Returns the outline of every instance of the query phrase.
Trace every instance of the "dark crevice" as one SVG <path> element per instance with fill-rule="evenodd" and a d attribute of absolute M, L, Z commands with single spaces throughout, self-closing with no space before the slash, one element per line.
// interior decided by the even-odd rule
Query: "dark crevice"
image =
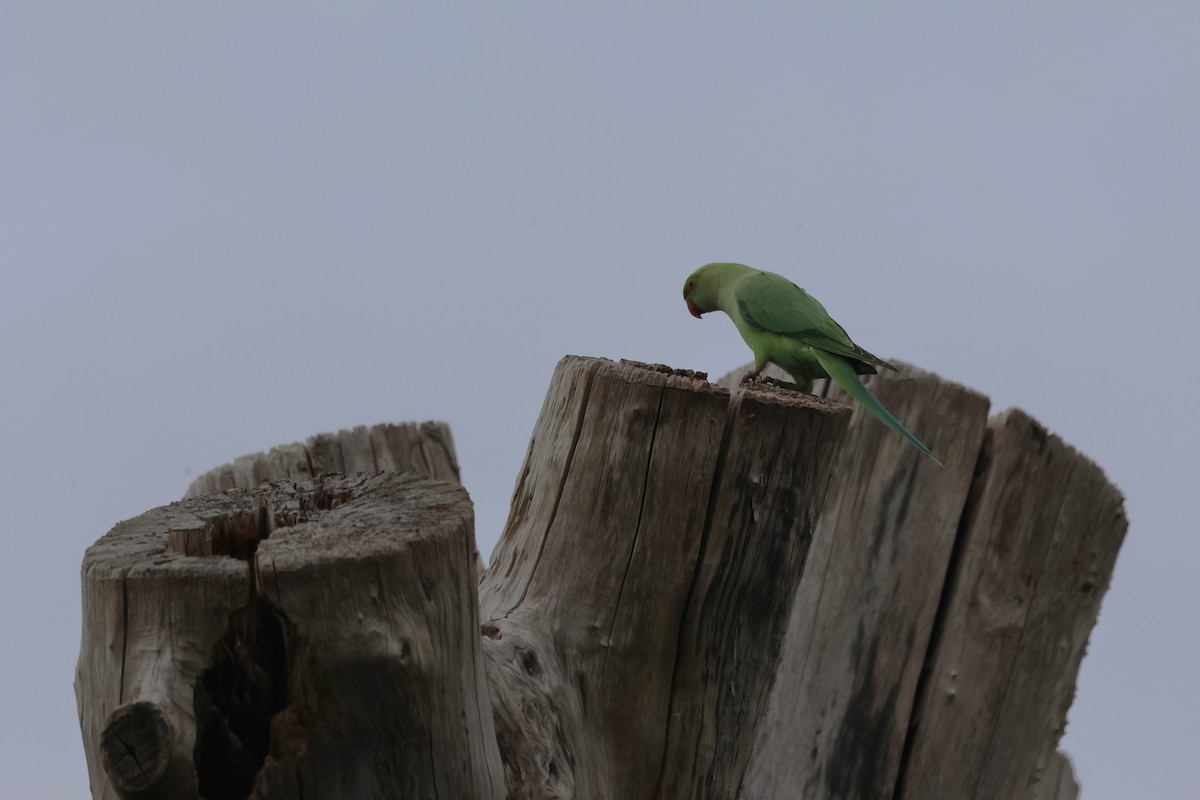
<path fill-rule="evenodd" d="M 209 800 L 242 800 L 251 794 L 258 774 L 271 748 L 271 718 L 289 704 L 288 685 L 294 632 L 287 618 L 257 591 L 255 552 L 259 543 L 276 528 L 276 520 L 269 504 L 263 502 L 257 513 L 222 518 L 211 524 L 213 555 L 231 556 L 247 562 L 250 572 L 248 605 L 231 612 L 225 635 L 214 645 L 208 667 L 201 674 L 194 689 L 194 708 L 197 726 L 197 737 L 193 755 L 200 796 Z M 318 492 L 312 499 L 318 507 L 325 504 Z"/>
<path fill-rule="evenodd" d="M 119 705 L 124 705 L 124 697 L 126 662 L 128 646 L 129 614 L 129 604 L 128 575 L 122 580 L 122 634 L 121 665 L 119 691 Z"/>
<path fill-rule="evenodd" d="M 372 434 L 372 431 L 369 429 L 366 434 L 368 448 L 371 454 L 371 462 L 374 472 L 380 472 L 382 471 L 379 464 L 379 457 L 375 445 L 375 438 Z"/>
<path fill-rule="evenodd" d="M 1070 477 L 1066 482 L 1058 503 L 1050 533 L 1046 540 L 1038 569 L 1029 588 L 1029 599 L 1026 604 L 1012 658 L 1003 685 L 1003 691 L 996 707 L 1003 708 L 1007 701 L 1008 693 L 1013 689 L 1013 679 L 1028 630 L 1029 617 L 1034 608 L 1040 582 L 1045 575 L 1045 563 L 1053 547 L 1055 535 L 1059 529 L 1059 524 L 1074 478 L 1076 463 L 1070 465 Z M 993 725 L 989 733 L 987 745 L 984 751 L 985 763 L 991 759 L 998 727 Z M 1035 424 L 1033 433 L 1040 446 L 1039 452 L 1043 452 L 1047 441 L 1047 430 Z M 983 777 L 982 771 L 978 780 L 982 781 Z M 975 795 L 979 794 L 977 785 Z"/>
<path fill-rule="evenodd" d="M 309 475 L 310 477 L 315 478 L 317 473 L 314 467 L 311 448 L 312 438 L 310 438 L 305 444 L 303 448 L 308 469 Z"/>
<path fill-rule="evenodd" d="M 993 434 L 990 428 L 985 432 L 970 485 L 962 510 L 944 575 L 942 587 L 928 641 L 921 671 L 917 681 L 910 710 L 910 718 L 905 734 L 892 800 L 904 800 L 905 794 L 904 789 L 917 727 L 920 723 L 919 715 L 930 688 L 932 663 L 939 648 L 951 600 L 956 591 L 959 578 L 959 566 L 967 546 L 968 532 L 977 510 L 991 456 Z"/>

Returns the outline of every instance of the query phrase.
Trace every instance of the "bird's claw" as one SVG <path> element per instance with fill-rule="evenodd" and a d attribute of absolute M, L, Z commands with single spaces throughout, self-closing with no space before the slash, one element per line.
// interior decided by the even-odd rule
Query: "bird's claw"
<path fill-rule="evenodd" d="M 743 375 L 739 384 L 741 386 L 745 386 L 756 383 L 761 382 L 761 375 L 758 371 L 750 370 Z"/>

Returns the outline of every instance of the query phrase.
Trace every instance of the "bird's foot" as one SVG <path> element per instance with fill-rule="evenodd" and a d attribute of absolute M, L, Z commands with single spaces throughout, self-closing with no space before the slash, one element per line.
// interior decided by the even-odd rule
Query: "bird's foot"
<path fill-rule="evenodd" d="M 762 377 L 759 371 L 753 369 L 746 372 L 742 377 L 739 383 L 739 386 L 745 386 L 761 382 Z"/>

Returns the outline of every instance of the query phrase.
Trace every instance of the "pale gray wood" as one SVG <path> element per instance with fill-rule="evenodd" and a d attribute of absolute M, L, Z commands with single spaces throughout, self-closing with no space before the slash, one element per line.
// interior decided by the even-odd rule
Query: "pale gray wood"
<path fill-rule="evenodd" d="M 773 675 L 795 585 L 801 572 L 835 446 L 845 431 L 846 415 L 831 403 L 762 386 L 731 396 L 694 374 L 639 364 L 569 357 L 559 363 L 512 500 L 512 512 L 483 582 L 484 651 L 510 794 L 513 798 L 728 797 L 737 788 Z"/>
<path fill-rule="evenodd" d="M 958 526 L 984 434 L 989 404 L 982 395 L 906 365 L 901 372 L 871 377 L 870 388 L 897 417 L 912 426 L 947 466 L 939 468 L 835 387 L 831 396 L 854 407 L 848 435 L 843 443 L 791 616 L 779 671 L 766 715 L 758 731 L 753 760 L 741 793 L 746 798 L 890 798 L 902 756 L 912 704 Z"/>
<path fill-rule="evenodd" d="M 307 479 L 323 472 L 368 473 L 385 471 L 412 472 L 447 481 L 460 482 L 460 472 L 450 428 L 446 423 L 428 421 L 420 423 L 383 424 L 314 435 L 304 443 L 294 443 L 273 448 L 268 452 L 238 457 L 231 463 L 212 469 L 196 478 L 189 486 L 184 497 L 191 498 L 235 488 L 247 489 L 269 481 Z"/>
<path fill-rule="evenodd" d="M 104 768 L 105 751 L 101 746 L 107 726 L 115 720 L 119 731 L 122 717 L 117 712 L 139 702 L 159 707 L 172 734 L 159 740 L 172 751 L 161 759 L 167 765 L 149 776 L 154 786 L 174 788 L 177 797 L 195 797 L 197 786 L 191 756 L 195 746 L 194 701 L 192 689 L 207 666 L 213 647 L 225 632 L 232 612 L 246 605 L 250 584 L 247 565 L 234 559 L 191 558 L 172 552 L 169 545 L 170 531 L 204 533 L 211 520 L 225 514 L 235 500 L 203 499 L 159 508 L 119 524 L 87 551 L 82 568 L 83 632 L 75 686 L 92 796 L 97 799 L 118 797 Z M 109 748 L 107 761 L 114 762 L 120 754 Z"/>
<path fill-rule="evenodd" d="M 708 515 L 706 536 L 687 608 L 675 671 L 666 754 L 656 796 L 661 798 L 732 797 L 737 792 L 749 763 L 756 730 L 774 681 L 796 588 L 806 565 L 817 518 L 825 499 L 831 467 L 844 436 L 849 416 L 844 407 L 789 390 L 752 386 L 734 395 L 722 458 Z"/>
<path fill-rule="evenodd" d="M 1055 750 L 1048 760 L 1048 764 L 1037 783 L 1031 800 L 1077 800 L 1080 796 L 1080 789 L 1075 774 L 1073 763 L 1068 755 L 1059 750 Z"/>
<path fill-rule="evenodd" d="M 384 473 L 370 476 L 326 475 L 309 482 L 288 481 L 193 499 L 148 512 L 117 527 L 88 550 L 83 566 L 84 626 L 76 688 L 93 798 L 113 798 L 137 789 L 140 797 L 246 796 L 258 798 L 332 797 L 504 797 L 504 784 L 480 650 L 477 590 L 473 575 L 473 512 L 461 487 L 411 474 Z M 264 743 L 265 764 L 251 758 L 255 741 Z M 230 788 L 242 776 L 246 788 Z"/>
<path fill-rule="evenodd" d="M 943 471 L 864 412 L 763 381 L 721 390 L 700 374 L 653 365 L 569 357 L 560 362 L 532 437 L 505 530 L 479 591 L 469 502 L 461 489 L 395 471 L 459 477 L 449 430 L 440 423 L 356 428 L 236 460 L 197 479 L 188 492 L 202 494 L 284 478 L 289 482 L 176 504 L 121 525 L 89 552 L 84 568 L 85 625 L 76 688 L 94 795 L 197 796 L 195 757 L 206 753 L 202 776 L 239 760 L 218 707 L 220 668 L 244 676 L 237 697 L 286 698 L 269 725 L 270 758 L 256 774 L 255 797 L 336 796 L 439 796 L 572 798 L 1077 798 L 1078 790 L 1056 747 L 1074 690 L 1075 675 L 1126 526 L 1119 494 L 1093 465 L 1018 411 L 999 416 L 983 435 L 987 399 L 912 368 L 866 379 L 884 403 L 947 463 Z M 346 469 L 383 475 L 304 477 Z M 816 392 L 844 400 L 840 389 L 817 383 Z M 283 672 L 269 655 L 290 657 Z"/>
<path fill-rule="evenodd" d="M 806 570 L 793 612 L 784 658 L 743 791 L 744 797 L 892 797 L 897 773 L 916 763 L 920 778 L 907 777 L 905 797 L 964 796 L 964 783 L 975 780 L 981 797 L 1045 796 L 1078 796 L 1077 784 L 1060 768 L 1066 757 L 1054 750 L 1074 694 L 1075 675 L 1126 527 L 1119 493 L 1092 464 L 1032 422 L 1026 443 L 1066 453 L 1078 479 L 1054 489 L 1063 469 L 1043 469 L 1029 459 L 1011 467 L 1006 490 L 1009 518 L 996 520 L 994 536 L 1056 538 L 1058 549 L 1048 549 L 1039 599 L 1032 599 L 1021 633 L 1023 655 L 1013 661 L 1011 669 L 977 675 L 974 691 L 989 698 L 979 717 L 962 713 L 961 725 L 972 723 L 992 754 L 974 777 L 955 785 L 936 783 L 913 788 L 914 781 L 961 772 L 961 762 L 942 748 L 945 740 L 963 744 L 958 731 L 942 731 L 905 743 L 908 728 L 921 713 L 909 710 L 944 575 L 959 582 L 962 570 L 1020 573 L 1024 550 L 971 561 L 949 547 L 959 527 L 964 549 L 980 488 L 995 464 L 983 457 L 970 504 L 961 479 L 971 473 L 970 445 L 958 456 L 939 442 L 948 437 L 951 449 L 979 439 L 977 425 L 987 406 L 982 397 L 972 411 L 944 396 L 913 406 L 895 389 L 924 374 L 902 364 L 900 375 L 888 372 L 864 379 L 883 402 L 942 456 L 958 484 L 920 498 L 917 483 L 903 505 L 881 503 L 878 489 L 912 471 L 898 468 L 895 458 L 921 464 L 914 451 L 857 407 L 810 559 L 825 563 L 834 582 L 812 582 L 819 569 Z M 915 517 L 934 510 L 940 523 L 905 533 L 885 564 L 854 532 L 853 520 L 875 521 L 875 534 L 883 537 L 889 506 Z M 959 632 L 986 662 L 995 636 L 977 619 Z M 940 616 L 953 619 L 959 601 L 947 590 Z M 720 379 L 724 386 L 738 385 L 749 364 Z M 852 403 L 838 386 L 820 387 L 829 398 Z M 1022 505 L 1041 507 L 1041 517 L 1030 508 L 1021 520 L 1010 517 Z M 948 513 L 956 502 L 963 508 L 961 525 Z M 1084 508 L 1095 511 L 1091 522 L 1078 523 Z M 954 423 L 970 420 L 969 432 Z"/>
<path fill-rule="evenodd" d="M 969 497 L 922 689 L 914 714 L 916 725 L 898 799 L 950 797 L 978 800 L 1030 797 L 1064 728 L 1080 664 L 1127 527 L 1122 497 L 1095 465 L 1022 411 L 1010 410 L 990 420 L 979 473 Z"/>

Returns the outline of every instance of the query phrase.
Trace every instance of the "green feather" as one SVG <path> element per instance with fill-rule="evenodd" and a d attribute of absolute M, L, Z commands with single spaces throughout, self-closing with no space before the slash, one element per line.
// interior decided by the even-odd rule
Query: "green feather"
<path fill-rule="evenodd" d="M 838 356 L 817 351 L 817 358 L 833 380 L 860 403 L 873 415 L 887 426 L 900 434 L 919 450 L 940 466 L 944 466 L 931 450 L 894 417 L 862 383 L 849 361 Z"/>
<path fill-rule="evenodd" d="M 869 411 L 886 425 L 899 433 L 936 463 L 942 464 L 926 446 L 892 416 L 861 382 L 857 375 L 875 373 L 877 367 L 895 370 L 894 366 L 857 345 L 816 299 L 786 278 L 736 263 L 713 263 L 700 268 L 684 284 L 684 297 L 694 314 L 720 310 L 729 316 L 754 354 L 756 373 L 770 363 L 778 365 L 802 385 L 808 385 L 815 378 L 832 378 Z"/>

